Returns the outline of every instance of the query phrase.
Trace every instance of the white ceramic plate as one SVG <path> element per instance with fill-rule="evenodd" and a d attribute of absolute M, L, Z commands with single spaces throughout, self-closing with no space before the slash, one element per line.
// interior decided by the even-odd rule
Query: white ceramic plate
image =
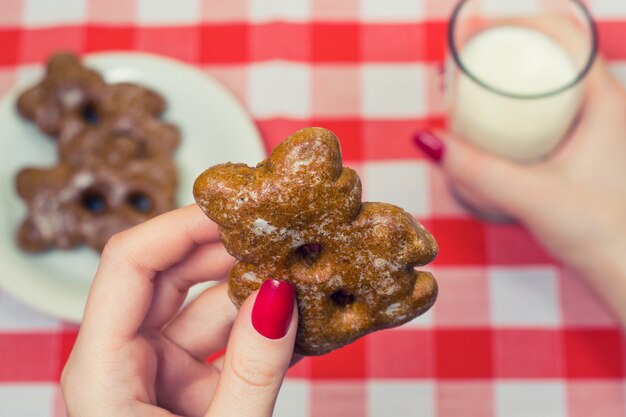
<path fill-rule="evenodd" d="M 86 56 L 87 65 L 100 71 L 108 82 L 135 82 L 152 88 L 164 96 L 169 106 L 164 119 L 178 125 L 182 132 L 182 142 L 175 155 L 180 177 L 178 205 L 193 203 L 192 185 L 198 174 L 211 165 L 229 161 L 254 164 L 264 158 L 264 151 L 260 137 L 253 123 L 240 104 L 219 84 L 204 73 L 183 63 L 154 55 L 133 53 L 103 53 Z M 91 281 L 98 263 L 98 254 L 86 247 L 70 251 L 53 250 L 43 254 L 31 255 L 22 252 L 15 244 L 16 230 L 26 214 L 26 208 L 15 192 L 14 178 L 18 170 L 26 166 L 49 166 L 56 162 L 55 142 L 37 131 L 35 126 L 21 119 L 15 111 L 15 100 L 24 87 L 30 85 L 43 75 L 43 66 L 30 74 L 33 79 L 25 80 L 13 91 L 4 96 L 0 107 L 0 288 L 34 308 L 55 317 L 76 322 L 80 321 Z"/>

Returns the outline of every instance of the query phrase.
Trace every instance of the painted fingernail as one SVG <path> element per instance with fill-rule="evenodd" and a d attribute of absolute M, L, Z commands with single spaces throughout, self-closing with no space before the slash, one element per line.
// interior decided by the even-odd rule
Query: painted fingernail
<path fill-rule="evenodd" d="M 427 131 L 418 131 L 414 137 L 414 143 L 431 159 L 436 162 L 440 162 L 444 156 L 445 150 L 445 146 L 442 140 L 435 136 L 431 133 Z"/>
<path fill-rule="evenodd" d="M 290 324 L 293 311 L 295 290 L 293 286 L 289 283 L 282 281 L 271 279 L 263 282 L 256 299 L 252 312 L 252 323 L 254 328 L 262 335 L 270 339 L 278 339 L 284 336 L 287 332 Z"/>

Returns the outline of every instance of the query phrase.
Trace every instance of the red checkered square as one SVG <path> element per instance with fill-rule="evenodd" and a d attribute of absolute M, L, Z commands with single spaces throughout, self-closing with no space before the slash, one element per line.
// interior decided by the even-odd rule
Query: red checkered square
<path fill-rule="evenodd" d="M 255 61 L 262 60 L 283 59 L 287 60 L 304 61 L 309 60 L 311 52 L 311 29 L 309 25 L 291 23 L 275 22 L 250 26 L 249 31 L 250 35 L 250 59 Z"/>
<path fill-rule="evenodd" d="M 78 334 L 78 328 L 74 327 L 69 327 L 59 334 L 60 341 L 59 356 L 59 362 L 60 366 L 58 370 L 59 375 L 66 363 L 76 342 Z"/>
<path fill-rule="evenodd" d="M 436 329 L 436 352 L 437 376 L 442 379 L 455 378 L 463 379 L 486 378 L 491 378 L 493 374 L 492 367 L 492 336 L 490 331 L 485 329 Z"/>
<path fill-rule="evenodd" d="M 264 142 L 268 154 L 285 139 L 290 135 L 296 131 L 309 126 L 309 122 L 306 120 L 298 120 L 279 118 L 272 118 L 274 119 L 257 120 L 256 123 Z"/>
<path fill-rule="evenodd" d="M 488 326 L 490 317 L 489 280 L 486 270 L 482 268 L 460 267 L 438 267 L 434 273 L 439 286 L 439 293 L 437 301 L 434 307 L 435 312 L 434 317 L 437 326 Z"/>
<path fill-rule="evenodd" d="M 220 0 L 201 0 L 201 12 L 202 20 L 212 22 L 246 21 L 247 14 L 249 7 L 249 0 L 230 0 L 226 1 Z"/>
<path fill-rule="evenodd" d="M 177 27 L 136 27 L 135 47 L 140 50 L 164 55 L 189 62 L 197 62 L 199 57 L 200 37 L 200 29 L 196 26 L 181 26 Z"/>
<path fill-rule="evenodd" d="M 434 218 L 432 224 L 432 233 L 436 236 L 439 247 L 439 252 L 435 261 L 435 265 L 485 265 L 487 262 L 487 243 L 485 235 L 485 223 L 474 219 L 442 218 Z"/>
<path fill-rule="evenodd" d="M 373 333 L 366 338 L 367 354 L 366 360 L 367 366 L 367 376 L 371 378 L 414 379 L 433 378 L 435 374 L 435 338 L 433 332 L 429 330 L 390 330 Z"/>
<path fill-rule="evenodd" d="M 363 25 L 361 33 L 362 41 L 362 49 L 363 59 L 366 61 L 392 62 L 397 61 L 422 61 L 426 59 L 426 43 L 422 41 L 426 36 L 426 26 L 422 24 L 377 24 Z"/>
<path fill-rule="evenodd" d="M 448 49 L 448 27 L 447 20 L 442 21 L 434 21 L 426 23 L 426 30 L 427 34 L 426 45 L 426 56 L 428 60 L 437 63 L 441 63 L 445 60 Z"/>
<path fill-rule="evenodd" d="M 350 119 L 327 119 L 317 118 L 311 121 L 311 125 L 325 128 L 333 131 L 340 141 L 342 150 L 342 158 L 345 164 L 352 164 L 363 160 L 363 155 L 361 141 L 361 124 L 360 120 Z M 315 95 L 315 87 L 314 92 Z"/>
<path fill-rule="evenodd" d="M 360 90 L 359 73 L 358 68 L 351 66 L 325 66 L 313 66 L 312 78 L 312 111 L 315 117 L 323 117 L 336 118 L 344 116 L 355 116 L 359 114 L 360 104 Z"/>
<path fill-rule="evenodd" d="M 200 28 L 200 54 L 199 58 L 201 63 L 237 63 L 244 62 L 248 59 L 249 45 L 249 26 L 244 24 L 217 24 L 205 25 Z"/>
<path fill-rule="evenodd" d="M 314 379 L 363 379 L 365 375 L 365 339 L 362 338 L 351 344 L 325 355 L 311 358 L 311 377 Z"/>
<path fill-rule="evenodd" d="M 515 224 L 492 224 L 485 225 L 488 242 L 489 259 L 491 263 L 498 265 L 526 265 L 549 264 L 555 264 L 556 262 L 543 248 L 522 226 Z"/>
<path fill-rule="evenodd" d="M 626 44 L 623 40 L 626 35 L 626 22 L 622 21 L 598 21 L 597 25 L 600 43 L 600 52 L 605 58 L 610 59 L 621 60 L 626 59 Z"/>
<path fill-rule="evenodd" d="M 332 0 L 311 0 L 312 4 L 312 12 L 314 20 L 323 21 L 352 21 L 357 19 L 359 14 L 359 0 L 344 0 L 340 1 Z"/>
<path fill-rule="evenodd" d="M 624 377 L 624 359 L 622 355 L 621 334 L 619 330 L 580 329 L 576 330 L 568 330 L 564 332 L 565 356 L 568 377 L 573 378 L 615 378 Z"/>
<path fill-rule="evenodd" d="M 494 416 L 494 410 L 493 405 L 494 399 L 493 388 L 490 382 L 476 382 L 474 381 L 450 382 L 445 381 L 438 384 L 436 395 L 437 395 L 437 417 L 490 417 Z"/>
<path fill-rule="evenodd" d="M 363 120 L 363 134 L 362 138 L 363 152 L 364 159 L 371 160 L 402 159 L 422 159 L 426 158 L 416 147 L 413 142 L 413 137 L 416 131 L 420 129 L 435 128 L 441 126 L 443 122 L 435 118 L 431 119 L 397 120 L 384 120 L 368 118 Z"/>
<path fill-rule="evenodd" d="M 312 34 L 312 60 L 316 62 L 353 62 L 358 60 L 360 55 L 360 26 L 353 23 L 318 23 L 313 25 Z"/>
<path fill-rule="evenodd" d="M 595 295 L 590 287 L 579 276 L 566 269 L 561 271 L 560 276 L 560 281 L 561 291 L 560 291 L 563 321 L 566 326 L 583 327 L 618 327 L 618 321 L 605 304 Z"/>
<path fill-rule="evenodd" d="M 0 382 L 45 382 L 58 381 L 60 368 L 60 357 L 59 353 L 62 345 L 62 336 L 55 333 L 0 333 Z"/>
<path fill-rule="evenodd" d="M 572 381 L 567 384 L 567 405 L 569 417 L 587 417 L 591 416 L 614 417 L 622 417 L 626 414 L 625 405 L 624 385 L 622 381 Z"/>
<path fill-rule="evenodd" d="M 361 30 L 362 48 L 362 57 L 364 61 L 392 62 L 415 61 L 432 61 L 439 62 L 444 59 L 446 48 L 446 36 L 445 25 L 438 22 L 430 23 L 416 23 L 376 24 L 364 25 Z"/>
<path fill-rule="evenodd" d="M 24 8 L 24 0 L 3 0 L 1 7 L 2 10 L 0 14 L 0 27 L 16 27 L 20 25 L 23 12 Z"/>
<path fill-rule="evenodd" d="M 86 52 L 91 52 L 111 50 L 133 50 L 135 29 L 133 27 L 91 26 L 87 26 L 86 30 L 85 49 Z"/>
<path fill-rule="evenodd" d="M 565 374 L 564 351 L 561 333 L 553 330 L 525 330 L 517 329 L 513 330 L 501 329 L 492 333 L 493 343 L 493 362 L 494 376 L 501 378 L 533 379 L 542 378 L 562 378 Z"/>
<path fill-rule="evenodd" d="M 309 379 L 311 375 L 311 360 L 308 358 L 303 358 L 302 360 L 288 370 L 287 375 L 288 378 L 292 378 L 297 379 L 295 378 Z"/>
<path fill-rule="evenodd" d="M 330 416 L 353 417 L 362 417 L 367 415 L 367 393 L 365 383 L 348 381 L 338 382 L 321 382 L 317 381 L 311 387 L 311 408 L 309 417 L 326 417 Z"/>
<path fill-rule="evenodd" d="M 87 14 L 89 21 L 101 23 L 113 23 L 118 24 L 122 23 L 127 24 L 132 22 L 136 15 L 136 1 L 120 0 L 109 0 L 105 1 L 95 0 L 87 0 Z"/>
<path fill-rule="evenodd" d="M 21 32 L 21 40 L 19 62 L 26 63 L 40 63 L 48 59 L 50 55 L 61 50 L 80 53 L 84 50 L 85 32 L 85 27 L 67 26 L 37 29 L 32 29 Z"/>
<path fill-rule="evenodd" d="M 0 49 L 0 65 L 4 66 L 7 65 L 15 65 L 17 62 L 20 49 L 22 49 L 20 43 L 20 38 L 22 33 L 18 30 L 10 29 L 0 29 L 0 45 L 3 45 Z"/>

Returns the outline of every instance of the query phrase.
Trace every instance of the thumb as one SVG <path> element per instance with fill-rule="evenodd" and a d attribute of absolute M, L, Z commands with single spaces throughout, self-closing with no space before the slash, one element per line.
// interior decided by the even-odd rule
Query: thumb
<path fill-rule="evenodd" d="M 238 416 L 255 417 L 271 417 L 278 393 L 292 357 L 297 329 L 297 309 L 295 305 L 295 291 L 293 286 L 285 281 L 267 280 L 262 285 L 259 291 L 253 294 L 242 304 L 232 329 L 226 351 L 221 375 L 215 395 L 206 415 L 208 417 Z"/>
<path fill-rule="evenodd" d="M 537 196 L 545 186 L 545 182 L 540 180 L 538 169 L 529 164 L 522 164 L 496 156 L 477 148 L 458 138 L 448 133 L 437 131 L 433 133 L 426 131 L 419 131 L 415 137 L 415 143 L 432 159 L 439 163 L 449 180 L 453 190 L 472 205 L 511 216 L 518 219 L 523 219 L 536 210 L 541 208 L 542 202 Z"/>

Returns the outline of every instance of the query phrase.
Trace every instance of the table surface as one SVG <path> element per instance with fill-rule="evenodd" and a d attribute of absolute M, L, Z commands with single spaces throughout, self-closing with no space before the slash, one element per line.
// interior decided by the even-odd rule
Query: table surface
<path fill-rule="evenodd" d="M 294 130 L 314 124 L 334 130 L 342 142 L 345 163 L 357 170 L 363 179 L 365 200 L 393 202 L 415 215 L 438 239 L 441 253 L 431 268 L 440 283 L 440 298 L 430 313 L 397 329 L 379 332 L 321 358 L 305 359 L 289 372 L 276 408 L 277 416 L 422 416 L 429 417 L 478 416 L 622 416 L 626 415 L 626 345 L 615 319 L 575 277 L 552 259 L 517 225 L 486 224 L 471 217 L 454 202 L 446 187 L 445 178 L 411 144 L 411 134 L 419 128 L 444 126 L 446 121 L 439 77 L 445 53 L 446 19 L 453 5 L 450 0 L 54 0 L 0 0 L 0 94 L 4 94 L 31 68 L 42 63 L 51 52 L 64 48 L 81 54 L 109 50 L 142 50 L 169 56 L 197 66 L 223 83 L 248 108 L 261 132 L 268 152 Z M 30 310 L 0 291 L 0 416 L 65 417 L 57 381 L 76 336 L 76 328 Z M 626 3 L 622 0 L 592 0 L 587 1 L 598 22 L 602 50 L 616 75 L 626 82 Z"/>

